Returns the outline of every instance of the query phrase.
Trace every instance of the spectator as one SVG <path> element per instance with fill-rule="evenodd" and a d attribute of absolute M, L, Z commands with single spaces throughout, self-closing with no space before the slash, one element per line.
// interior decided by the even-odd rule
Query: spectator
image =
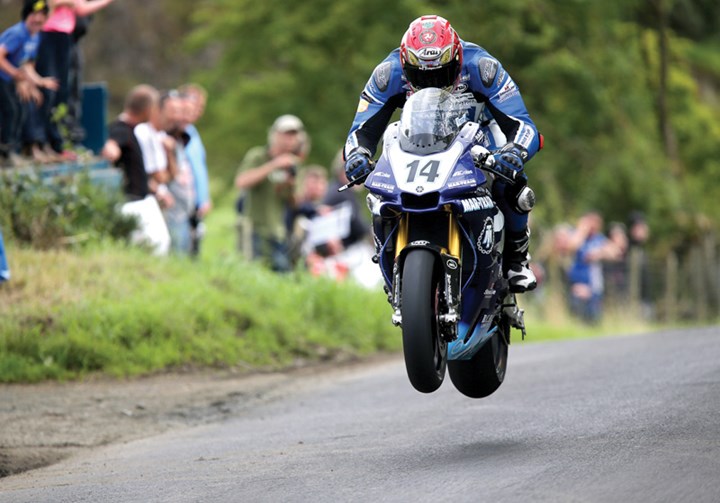
<path fill-rule="evenodd" d="M 167 146 L 169 151 L 168 158 L 169 179 L 167 186 L 174 202 L 171 206 L 164 208 L 164 216 L 170 233 L 172 250 L 177 253 L 190 256 L 192 252 L 192 243 L 190 219 L 195 210 L 196 201 L 192 169 L 187 154 L 186 147 L 190 139 L 186 131 L 187 124 L 184 98 L 178 91 L 174 90 L 165 94 L 161 101 L 161 111 L 166 132 L 170 142 Z"/>
<path fill-rule="evenodd" d="M 139 230 L 130 238 L 134 242 L 151 246 L 157 255 L 166 255 L 170 245 L 168 230 L 157 202 L 150 190 L 141 147 L 133 129 L 139 124 L 150 121 L 158 104 L 159 92 L 150 85 L 139 85 L 132 89 L 126 98 L 124 108 L 118 119 L 111 124 L 108 129 L 109 137 L 102 149 L 101 155 L 106 159 L 122 169 L 124 176 L 123 188 L 127 202 L 122 209 L 122 213 L 136 215 L 139 221 Z"/>
<path fill-rule="evenodd" d="M 599 213 L 591 212 L 581 217 L 576 228 L 566 243 L 569 250 L 576 255 L 568 273 L 568 278 L 570 285 L 570 310 L 584 321 L 592 324 L 599 323 L 601 319 L 604 288 L 602 261 L 617 258 L 618 251 L 615 245 L 601 232 L 603 227 L 603 220 Z"/>
<path fill-rule="evenodd" d="M 165 131 L 166 127 L 164 118 L 161 112 L 159 100 L 153 103 L 148 121 L 138 124 L 134 129 L 134 134 L 141 149 L 145 170 L 148 176 L 148 184 L 149 192 L 154 194 L 162 208 L 168 208 L 174 204 L 174 200 L 166 185 L 170 180 L 169 159 L 175 159 L 169 155 L 174 153 L 174 140 L 168 137 Z"/>
<path fill-rule="evenodd" d="M 647 241 L 650 237 L 650 228 L 644 215 L 640 212 L 635 211 L 630 215 L 628 236 L 629 238 L 629 250 L 628 254 L 629 258 L 630 288 L 631 294 L 636 298 L 630 299 L 634 301 L 639 301 L 642 314 L 645 319 L 652 319 L 654 315 L 653 303 L 651 294 L 650 273 L 648 258 L 646 250 Z"/>
<path fill-rule="evenodd" d="M 313 222 L 311 229 L 318 226 L 332 227 L 334 232 L 322 231 L 317 234 L 327 234 L 331 237 L 309 251 L 307 260 L 309 269 L 315 274 L 325 274 L 338 279 L 344 279 L 347 275 L 366 288 L 373 288 L 382 284 L 382 276 L 379 268 L 371 259 L 375 250 L 368 238 L 370 227 L 369 215 L 364 215 L 355 190 L 338 192 L 338 188 L 347 183 L 341 151 L 333 161 L 332 170 L 334 178 L 322 201 L 320 214 Z M 313 244 L 317 239 L 311 231 L 308 241 Z"/>
<path fill-rule="evenodd" d="M 6 256 L 2 232 L 0 229 L 0 284 L 10 279 L 10 272 Z"/>
<path fill-rule="evenodd" d="M 30 62 L 35 59 L 40 38 L 40 31 L 47 18 L 48 8 L 45 0 L 25 0 L 21 13 L 21 21 L 5 31 L 0 36 L 0 165 L 14 166 L 20 163 L 18 155 L 25 112 L 22 102 L 40 98 L 37 94 L 37 86 L 49 88 L 57 87 L 53 79 L 43 79 L 34 71 Z"/>
<path fill-rule="evenodd" d="M 43 35 L 38 49 L 37 70 L 39 74 L 57 79 L 59 86 L 57 90 L 45 89 L 44 98 L 40 111 L 41 122 L 33 135 L 35 140 L 41 143 L 48 154 L 63 153 L 68 159 L 73 155 L 69 153 L 64 153 L 64 141 L 60 133 L 57 123 L 52 119 L 53 112 L 60 104 L 67 104 L 69 95 L 69 78 L 71 53 L 73 44 L 73 33 L 76 27 L 78 16 L 87 16 L 104 8 L 113 2 L 113 0 L 50 0 L 50 15 L 43 28 Z"/>
<path fill-rule="evenodd" d="M 625 225 L 619 222 L 614 222 L 609 225 L 608 236 L 610 243 L 614 244 L 617 250 L 616 256 L 608 260 L 603 263 L 603 272 L 605 280 L 608 299 L 613 303 L 619 306 L 626 305 L 628 300 L 628 240 L 627 231 Z"/>
<path fill-rule="evenodd" d="M 300 174 L 300 188 L 293 202 L 293 206 L 288 208 L 286 215 L 286 226 L 289 239 L 289 255 L 294 266 L 301 255 L 301 247 L 307 232 L 307 222 L 329 208 L 320 206 L 322 201 L 326 194 L 328 186 L 327 174 L 325 169 L 321 166 L 314 165 L 304 168 Z"/>
<path fill-rule="evenodd" d="M 364 207 L 359 204 L 356 191 L 361 189 L 360 185 L 354 190 L 338 191 L 339 188 L 348 183 L 342 158 L 342 151 L 340 151 L 333 161 L 332 170 L 334 178 L 323 200 L 323 204 L 333 207 L 336 207 L 344 203 L 348 204 L 351 208 L 350 234 L 342 240 L 342 247 L 347 248 L 357 243 L 365 241 L 368 236 L 370 228 L 370 223 L 367 211 L 363 212 Z"/>
<path fill-rule="evenodd" d="M 251 259 L 264 261 L 272 270 L 281 272 L 288 271 L 291 266 L 287 249 L 287 229 L 285 223 L 285 211 L 292 204 L 298 166 L 305 158 L 309 150 L 309 140 L 301 120 L 293 115 L 282 115 L 276 119 L 269 131 L 267 145 L 255 147 L 248 151 L 241 164 L 235 180 L 236 188 L 246 192 L 243 212 L 246 217 L 240 227 L 241 237 L 247 232 L 251 240 Z"/>
<path fill-rule="evenodd" d="M 206 151 L 199 133 L 195 125 L 204 114 L 207 98 L 207 91 L 197 84 L 185 84 L 179 88 L 180 93 L 185 96 L 188 114 L 186 131 L 190 138 L 185 150 L 192 169 L 196 201 L 196 206 L 190 219 L 191 233 L 191 253 L 194 257 L 199 254 L 201 240 L 204 234 L 204 227 L 203 220 L 212 208 L 212 204 L 209 192 L 209 183 Z"/>
<path fill-rule="evenodd" d="M 82 125 L 82 93 L 84 62 L 84 57 L 80 41 L 87 35 L 93 16 L 79 16 L 76 20 L 76 25 L 72 35 L 72 43 L 70 52 L 68 82 L 68 87 L 67 114 L 65 123 L 68 133 L 68 138 L 73 145 L 80 145 L 85 138 L 85 131 Z"/>
<path fill-rule="evenodd" d="M 139 124 L 150 121 L 153 107 L 157 106 L 159 95 L 156 89 L 148 85 L 139 85 L 132 89 L 126 98 L 124 108 L 117 120 L 110 124 L 108 131 L 109 137 L 102 150 L 103 157 L 122 169 L 124 176 L 124 192 L 127 199 L 131 201 L 143 200 L 149 193 L 148 179 L 144 164 L 142 150 L 134 134 L 134 128 Z"/>

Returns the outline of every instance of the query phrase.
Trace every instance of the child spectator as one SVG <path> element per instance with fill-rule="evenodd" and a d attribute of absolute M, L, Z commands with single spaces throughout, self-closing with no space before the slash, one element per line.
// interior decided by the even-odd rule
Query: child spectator
<path fill-rule="evenodd" d="M 24 118 L 24 108 L 21 101 L 30 101 L 38 86 L 50 89 L 57 87 L 54 80 L 40 78 L 29 63 L 36 57 L 40 37 L 39 33 L 47 18 L 48 8 L 45 0 L 25 0 L 21 13 L 22 21 L 14 25 L 0 35 L 0 164 L 11 166 L 17 165 L 20 161 L 17 157 Z"/>

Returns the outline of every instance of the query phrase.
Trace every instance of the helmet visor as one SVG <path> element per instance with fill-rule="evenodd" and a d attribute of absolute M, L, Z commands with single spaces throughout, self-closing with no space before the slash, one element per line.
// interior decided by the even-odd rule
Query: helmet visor
<path fill-rule="evenodd" d="M 436 88 L 447 88 L 453 86 L 459 73 L 459 62 L 456 59 L 438 67 L 425 69 L 405 63 L 403 70 L 407 79 L 414 89 L 423 89 L 431 87 Z"/>

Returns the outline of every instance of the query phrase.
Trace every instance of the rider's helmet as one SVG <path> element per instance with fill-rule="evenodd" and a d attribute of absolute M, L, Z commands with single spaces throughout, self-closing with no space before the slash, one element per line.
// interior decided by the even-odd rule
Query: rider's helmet
<path fill-rule="evenodd" d="M 400 58 L 403 72 L 409 84 L 414 91 L 425 88 L 430 87 L 452 90 L 457 84 L 461 69 L 463 53 L 459 37 L 448 21 L 440 16 L 430 15 L 420 17 L 412 22 L 403 37 L 400 48 Z"/>

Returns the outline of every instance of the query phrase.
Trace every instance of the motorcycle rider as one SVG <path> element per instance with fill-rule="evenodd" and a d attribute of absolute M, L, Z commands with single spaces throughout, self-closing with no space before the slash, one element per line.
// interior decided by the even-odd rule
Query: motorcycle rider
<path fill-rule="evenodd" d="M 535 289 L 537 281 L 529 266 L 529 245 L 528 212 L 534 202 L 534 195 L 529 205 L 520 201 L 519 196 L 528 192 L 522 190 L 528 183 L 523 169 L 525 164 L 541 147 L 541 138 L 527 111 L 516 84 L 498 61 L 478 45 L 461 40 L 448 21 L 438 15 L 426 15 L 413 21 L 402 38 L 401 45 L 390 53 L 374 70 L 361 95 L 357 111 L 344 148 L 345 170 L 349 181 L 360 181 L 371 173 L 374 166 L 371 159 L 394 111 L 402 106 L 412 93 L 424 88 L 433 87 L 448 90 L 468 103 L 469 119 L 479 123 L 484 134 L 479 142 L 494 153 L 496 165 L 505 170 L 517 183 L 511 184 L 497 178 L 493 189 L 495 198 L 506 219 L 506 233 L 504 251 L 504 265 L 511 291 L 519 293 Z"/>

